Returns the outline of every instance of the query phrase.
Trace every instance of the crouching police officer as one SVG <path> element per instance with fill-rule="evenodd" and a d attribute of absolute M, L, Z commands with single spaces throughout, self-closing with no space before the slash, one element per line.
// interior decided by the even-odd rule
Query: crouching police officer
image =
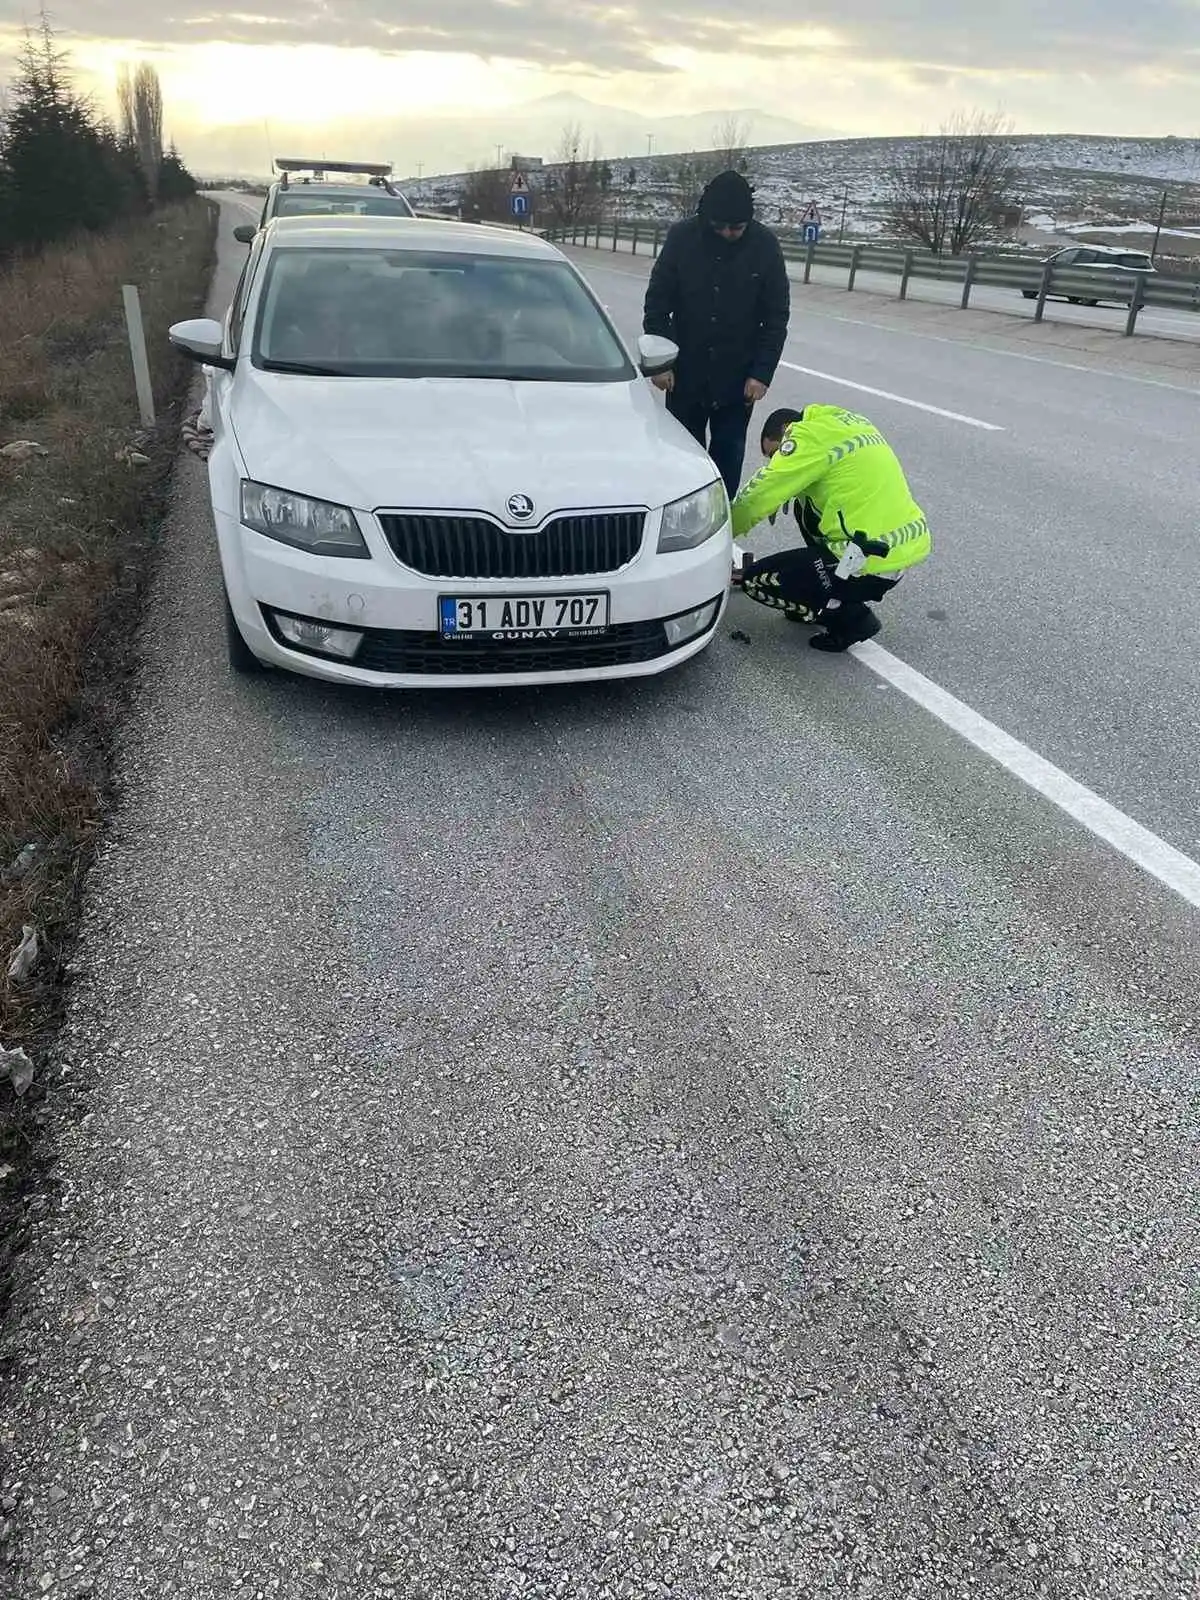
<path fill-rule="evenodd" d="M 792 621 L 820 623 L 825 630 L 809 641 L 819 651 L 840 652 L 879 633 L 880 623 L 870 606 L 894 588 L 903 572 L 928 558 L 932 538 L 923 512 L 912 496 L 900 462 L 878 429 L 865 417 L 834 405 L 811 405 L 802 410 L 777 409 L 762 427 L 761 448 L 767 462 L 737 495 L 732 508 L 733 538 L 740 541 L 757 524 L 791 502 L 805 545 L 744 564 L 739 574 L 742 588 L 750 600 L 778 609 Z"/>

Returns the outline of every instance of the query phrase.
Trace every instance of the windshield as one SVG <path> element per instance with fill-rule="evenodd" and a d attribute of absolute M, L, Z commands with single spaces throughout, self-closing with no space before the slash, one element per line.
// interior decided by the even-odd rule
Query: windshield
<path fill-rule="evenodd" d="M 302 185 L 277 192 L 274 216 L 332 215 L 413 216 L 412 208 L 402 196 L 390 196 L 384 191 L 364 186 L 359 192 L 328 192 L 317 186 Z"/>
<path fill-rule="evenodd" d="M 255 365 L 274 370 L 305 370 L 334 376 L 459 377 L 568 382 L 630 381 L 635 374 L 621 343 L 587 289 L 566 262 L 404 250 L 283 248 L 272 252 L 260 300 L 253 355 Z"/>

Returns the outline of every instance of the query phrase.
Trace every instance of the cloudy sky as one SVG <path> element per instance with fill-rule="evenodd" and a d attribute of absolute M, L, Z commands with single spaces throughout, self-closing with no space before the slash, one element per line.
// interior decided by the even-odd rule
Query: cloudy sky
<path fill-rule="evenodd" d="M 385 140 L 400 171 L 460 169 L 533 131 L 522 106 L 558 92 L 582 95 L 596 106 L 591 129 L 606 146 L 629 137 L 629 116 L 667 118 L 732 109 L 758 114 L 774 136 L 782 118 L 810 133 L 902 133 L 932 128 L 955 108 L 1003 109 L 1023 132 L 1197 133 L 1200 122 L 1200 0 L 842 0 L 466 0 L 81 0 L 51 0 L 50 15 L 86 86 L 107 101 L 119 62 L 136 57 L 155 60 L 163 80 L 171 129 L 196 169 L 263 170 L 268 149 L 307 135 L 332 155 L 353 139 Z M 23 23 L 36 13 L 36 0 L 0 0 L 0 53 L 10 57 Z M 657 123 L 664 148 L 672 142 L 672 123 Z"/>

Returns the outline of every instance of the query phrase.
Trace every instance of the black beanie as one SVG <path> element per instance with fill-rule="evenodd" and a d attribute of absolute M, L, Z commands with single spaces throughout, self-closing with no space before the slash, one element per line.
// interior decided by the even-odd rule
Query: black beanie
<path fill-rule="evenodd" d="M 699 204 L 699 214 L 704 221 L 715 226 L 734 226 L 748 223 L 753 219 L 754 203 L 751 186 L 743 175 L 731 170 L 720 174 L 709 183 L 704 191 Z"/>

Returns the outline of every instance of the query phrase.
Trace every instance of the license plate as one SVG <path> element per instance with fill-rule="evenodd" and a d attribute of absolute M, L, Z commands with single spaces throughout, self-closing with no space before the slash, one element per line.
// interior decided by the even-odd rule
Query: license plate
<path fill-rule="evenodd" d="M 439 599 L 439 623 L 442 640 L 488 640 L 496 643 L 565 640 L 589 637 L 608 631 L 610 602 L 608 593 L 514 595 Z"/>

